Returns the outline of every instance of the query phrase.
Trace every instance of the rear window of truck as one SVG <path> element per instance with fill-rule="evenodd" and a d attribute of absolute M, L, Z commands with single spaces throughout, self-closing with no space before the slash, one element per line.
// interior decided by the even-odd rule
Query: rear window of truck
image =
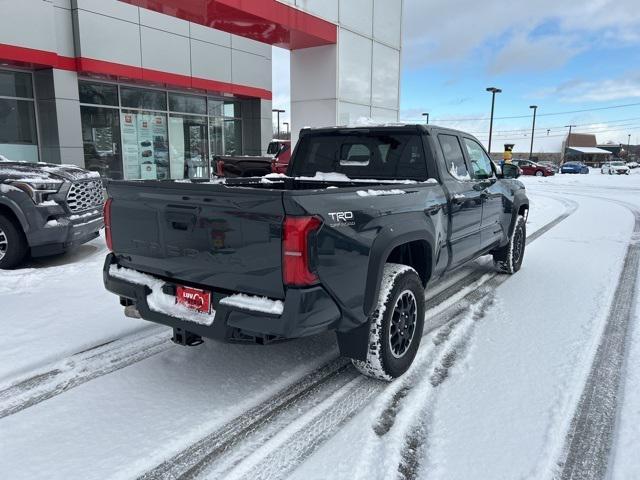
<path fill-rule="evenodd" d="M 346 134 L 337 134 L 331 133 L 305 136 L 300 140 L 292 172 L 293 176 L 313 177 L 318 172 L 326 173 L 337 172 L 354 179 L 406 179 L 423 181 L 428 178 L 426 163 L 421 137 L 415 134 L 368 132 L 355 132 Z"/>

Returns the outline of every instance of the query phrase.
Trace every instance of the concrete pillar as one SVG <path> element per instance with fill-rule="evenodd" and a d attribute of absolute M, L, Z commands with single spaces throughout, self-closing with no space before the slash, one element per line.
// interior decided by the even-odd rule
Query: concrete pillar
<path fill-rule="evenodd" d="M 39 135 L 39 142 L 42 162 L 58 164 L 72 164 L 84 167 L 84 159 L 82 137 L 77 73 L 69 71 L 56 69 L 37 70 L 34 74 L 35 93 L 38 117 Z"/>

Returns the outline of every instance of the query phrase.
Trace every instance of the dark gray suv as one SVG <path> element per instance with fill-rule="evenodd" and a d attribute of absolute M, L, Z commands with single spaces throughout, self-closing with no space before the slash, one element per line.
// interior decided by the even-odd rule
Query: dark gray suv
<path fill-rule="evenodd" d="M 34 257 L 53 255 L 65 252 L 74 247 L 97 237 L 103 225 L 102 209 L 104 201 L 104 192 L 101 179 L 97 173 L 73 166 L 8 161 L 0 156 L 0 269 L 7 269 L 19 266 L 29 254 Z"/>

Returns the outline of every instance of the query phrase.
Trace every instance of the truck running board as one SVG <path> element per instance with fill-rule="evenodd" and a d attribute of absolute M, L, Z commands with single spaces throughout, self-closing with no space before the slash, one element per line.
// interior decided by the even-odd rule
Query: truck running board
<path fill-rule="evenodd" d="M 177 328 L 173 328 L 173 334 L 172 341 L 177 344 L 183 346 L 189 346 L 191 347 L 201 345 L 203 341 L 202 337 L 187 331 L 183 329 Z"/>

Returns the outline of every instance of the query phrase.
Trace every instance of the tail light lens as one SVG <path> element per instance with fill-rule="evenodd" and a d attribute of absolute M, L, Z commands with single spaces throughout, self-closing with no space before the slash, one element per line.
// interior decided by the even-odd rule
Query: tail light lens
<path fill-rule="evenodd" d="M 313 270 L 310 263 L 312 259 L 310 254 L 315 243 L 313 235 L 322 226 L 322 221 L 318 218 L 309 216 L 301 217 L 295 217 L 285 216 L 283 235 L 283 276 L 284 284 L 288 286 L 306 286 L 314 284 L 318 281 L 318 276 Z"/>
<path fill-rule="evenodd" d="M 104 205 L 104 209 L 103 213 L 105 226 L 105 236 L 107 248 L 111 251 L 113 251 L 112 235 L 111 224 L 111 211 L 112 199 L 110 198 L 106 200 Z"/>
<path fill-rule="evenodd" d="M 218 160 L 216 163 L 216 170 L 218 171 L 215 173 L 219 176 L 224 176 L 224 161 L 222 160 Z"/>

